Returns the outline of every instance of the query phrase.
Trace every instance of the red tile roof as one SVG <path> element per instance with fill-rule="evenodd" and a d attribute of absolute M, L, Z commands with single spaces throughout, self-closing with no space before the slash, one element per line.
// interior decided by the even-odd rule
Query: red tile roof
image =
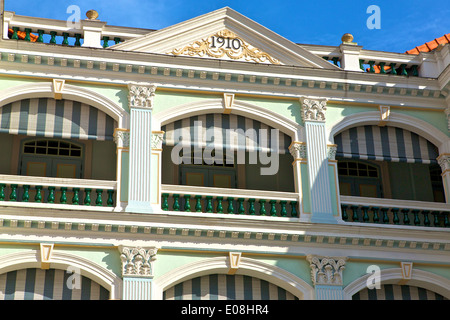
<path fill-rule="evenodd" d="M 441 37 L 435 39 L 431 41 L 419 46 L 405 52 L 407 54 L 418 54 L 421 52 L 429 52 L 437 48 L 439 44 L 443 44 L 450 43 L 450 33 L 448 33 Z"/>

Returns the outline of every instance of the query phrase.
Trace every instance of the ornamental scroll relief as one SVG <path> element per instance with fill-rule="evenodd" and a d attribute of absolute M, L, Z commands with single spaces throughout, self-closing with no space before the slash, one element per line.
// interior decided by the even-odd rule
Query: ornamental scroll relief
<path fill-rule="evenodd" d="M 190 56 L 218 58 L 227 58 L 235 60 L 260 63 L 277 64 L 282 64 L 278 60 L 272 57 L 268 54 L 249 44 L 232 32 L 226 29 L 225 29 L 217 33 L 201 40 L 188 45 L 180 49 L 175 49 L 167 54 Z"/>

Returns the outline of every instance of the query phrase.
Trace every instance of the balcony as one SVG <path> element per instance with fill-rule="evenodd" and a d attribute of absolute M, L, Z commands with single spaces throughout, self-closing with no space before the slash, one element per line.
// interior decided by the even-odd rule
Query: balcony
<path fill-rule="evenodd" d="M 162 211 L 183 212 L 190 214 L 199 214 L 206 216 L 210 214 L 231 215 L 238 217 L 258 216 L 260 218 L 284 218 L 288 220 L 298 221 L 299 213 L 298 205 L 299 203 L 297 193 L 256 190 L 236 189 L 200 187 L 177 185 L 162 185 Z"/>
<path fill-rule="evenodd" d="M 57 209 L 80 210 L 114 211 L 117 181 L 111 181 L 80 179 L 55 178 L 43 177 L 21 176 L 7 175 L 2 174 L 0 177 L 0 206 L 6 206 L 34 208 L 52 208 Z"/>
<path fill-rule="evenodd" d="M 445 203 L 390 199 L 362 197 L 346 196 L 341 196 L 342 219 L 346 222 L 353 222 L 365 224 L 399 225 L 404 226 L 429 227 L 447 228 L 450 227 L 449 217 L 450 211 L 450 205 Z"/>

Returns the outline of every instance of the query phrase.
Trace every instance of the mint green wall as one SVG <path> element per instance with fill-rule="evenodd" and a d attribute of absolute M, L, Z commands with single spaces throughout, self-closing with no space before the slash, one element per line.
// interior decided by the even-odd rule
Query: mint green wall
<path fill-rule="evenodd" d="M 157 90 L 154 100 L 153 114 L 181 105 L 189 103 L 202 102 L 206 100 L 213 99 L 222 99 L 223 95 L 219 94 L 211 94 L 193 93 Z"/>
<path fill-rule="evenodd" d="M 311 205 L 310 194 L 309 189 L 310 191 L 309 182 L 309 177 L 308 168 L 306 163 L 302 163 L 300 164 L 301 176 L 302 190 L 303 212 L 307 213 L 311 213 Z"/>
<path fill-rule="evenodd" d="M 129 152 L 122 152 L 122 157 L 121 178 L 121 197 L 120 201 L 127 202 L 128 200 L 128 188 L 129 178 L 128 180 L 129 174 Z"/>

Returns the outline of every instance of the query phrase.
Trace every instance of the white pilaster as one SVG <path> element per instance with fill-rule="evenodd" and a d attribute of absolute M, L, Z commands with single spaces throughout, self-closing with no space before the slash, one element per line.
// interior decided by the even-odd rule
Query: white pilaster
<path fill-rule="evenodd" d="M 326 99 L 313 99 L 301 96 L 300 100 L 302 107 L 302 118 L 304 122 L 306 139 L 309 181 L 310 185 L 309 189 L 311 202 L 311 222 L 326 223 L 338 223 L 334 217 L 331 200 L 330 186 L 328 166 L 327 141 L 325 125 L 326 103 Z"/>
<path fill-rule="evenodd" d="M 142 86 L 134 84 L 129 84 L 129 91 L 130 124 L 129 173 L 129 180 L 128 203 L 126 211 L 133 212 L 149 213 L 153 212 L 151 204 L 152 181 L 151 169 L 152 139 L 151 120 L 152 116 L 153 98 L 155 94 L 156 86 Z"/>

